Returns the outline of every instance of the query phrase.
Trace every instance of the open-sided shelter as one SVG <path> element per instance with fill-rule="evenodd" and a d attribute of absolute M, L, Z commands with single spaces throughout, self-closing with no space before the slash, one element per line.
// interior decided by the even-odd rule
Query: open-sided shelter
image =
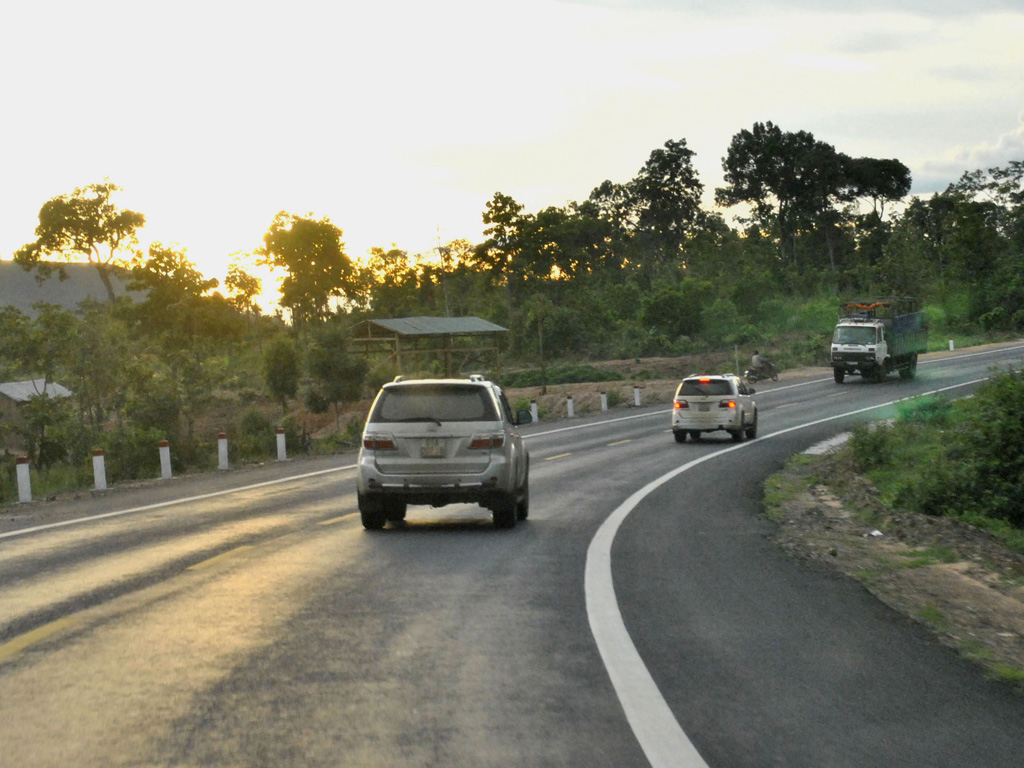
<path fill-rule="evenodd" d="M 405 370 L 411 359 L 435 357 L 443 362 L 445 375 L 450 378 L 466 363 L 479 361 L 483 365 L 489 365 L 496 371 L 499 367 L 499 338 L 507 329 L 477 317 L 410 317 L 404 318 L 367 320 L 357 325 L 352 329 L 352 343 L 369 356 L 386 354 L 394 361 L 399 371 Z"/>

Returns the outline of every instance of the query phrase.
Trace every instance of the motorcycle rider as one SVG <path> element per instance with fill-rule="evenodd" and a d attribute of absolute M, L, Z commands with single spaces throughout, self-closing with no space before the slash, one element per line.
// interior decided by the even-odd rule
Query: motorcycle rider
<path fill-rule="evenodd" d="M 751 362 L 751 371 L 756 374 L 761 374 L 764 360 L 759 351 L 760 350 L 755 349 Z"/>

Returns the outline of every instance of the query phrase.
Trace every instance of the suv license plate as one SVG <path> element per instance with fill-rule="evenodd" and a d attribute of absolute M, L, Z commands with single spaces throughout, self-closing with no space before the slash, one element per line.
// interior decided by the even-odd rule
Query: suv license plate
<path fill-rule="evenodd" d="M 710 404 L 708 403 L 699 403 L 699 411 L 703 412 L 707 412 L 710 411 Z"/>
<path fill-rule="evenodd" d="M 442 440 L 435 438 L 428 438 L 423 441 L 420 452 L 422 458 L 444 458 L 444 444 Z"/>

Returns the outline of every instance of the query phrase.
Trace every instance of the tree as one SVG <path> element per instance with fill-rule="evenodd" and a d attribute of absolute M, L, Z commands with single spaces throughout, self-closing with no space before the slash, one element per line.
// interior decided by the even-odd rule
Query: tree
<path fill-rule="evenodd" d="M 287 403 L 289 399 L 294 398 L 297 392 L 300 373 L 300 365 L 299 356 L 294 345 L 288 337 L 281 335 L 274 339 L 268 346 L 264 354 L 265 381 L 272 397 L 280 403 L 283 412 L 287 411 Z"/>
<path fill-rule="evenodd" d="M 684 244 L 701 224 L 704 217 L 701 205 L 703 187 L 692 164 L 695 153 L 687 147 L 686 139 L 676 141 L 668 140 L 662 149 L 654 150 L 646 163 L 629 186 L 629 194 L 637 214 L 636 229 L 638 235 L 653 246 L 651 250 L 659 260 L 674 262 L 680 258 Z"/>
<path fill-rule="evenodd" d="M 329 313 L 331 297 L 355 298 L 358 294 L 358 286 L 351 261 L 345 253 L 341 230 L 327 218 L 316 220 L 308 216 L 302 217 L 282 211 L 278 213 L 264 237 L 264 245 L 257 253 L 265 259 L 265 263 L 274 268 L 284 268 L 288 273 L 281 283 L 281 305 L 291 312 L 294 323 L 301 324 L 323 320 Z"/>
<path fill-rule="evenodd" d="M 364 357 L 348 353 L 346 342 L 347 331 L 337 322 L 328 322 L 317 331 L 314 344 L 308 350 L 308 369 L 311 380 L 311 387 L 307 397 L 307 404 L 318 401 L 333 406 L 336 430 L 340 425 L 341 402 L 358 399 L 369 365 Z"/>
<path fill-rule="evenodd" d="M 247 315 L 256 315 L 260 314 L 260 307 L 254 302 L 262 290 L 262 280 L 246 270 L 241 258 L 236 258 L 230 264 L 225 280 L 225 287 L 228 291 L 231 303 L 240 311 Z"/>
<path fill-rule="evenodd" d="M 62 195 L 45 202 L 39 213 L 39 223 L 35 231 L 37 239 L 18 250 L 13 258 L 27 270 L 35 269 L 43 278 L 57 271 L 62 279 L 66 276 L 62 267 L 51 265 L 43 257 L 57 255 L 69 262 L 82 258 L 94 265 L 107 292 L 108 301 L 113 305 L 115 298 L 110 273 L 123 249 L 131 250 L 137 243 L 137 230 L 145 225 L 145 217 L 140 213 L 115 207 L 110 197 L 121 188 L 108 182 L 75 189 L 71 195 Z"/>
<path fill-rule="evenodd" d="M 880 219 L 884 219 L 884 208 L 886 203 L 901 200 L 909 194 L 912 182 L 910 169 L 897 159 L 879 159 L 864 157 L 860 158 L 847 158 L 845 171 L 855 196 L 871 199 L 873 211 Z"/>
<path fill-rule="evenodd" d="M 511 290 L 511 284 L 517 264 L 517 258 L 521 248 L 521 229 L 523 221 L 522 211 L 524 206 L 509 196 L 496 192 L 491 200 L 487 202 L 485 211 L 482 215 L 482 222 L 488 226 L 482 231 L 489 238 L 477 247 L 475 253 L 475 263 L 490 273 L 493 280 Z"/>

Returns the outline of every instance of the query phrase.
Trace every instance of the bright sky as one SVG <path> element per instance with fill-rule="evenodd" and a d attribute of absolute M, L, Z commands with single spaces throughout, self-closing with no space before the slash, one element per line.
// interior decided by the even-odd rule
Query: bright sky
<path fill-rule="evenodd" d="M 206 276 L 223 277 L 232 253 L 256 248 L 278 210 L 329 218 L 342 229 L 350 257 L 393 244 L 415 254 L 457 238 L 482 240 L 481 214 L 496 191 L 511 196 L 531 212 L 584 199 L 603 181 L 628 182 L 666 140 L 686 139 L 709 197 L 721 182 L 721 160 L 734 133 L 769 119 L 786 131 L 806 130 L 848 155 L 899 159 L 911 168 L 918 195 L 942 190 L 964 172 L 1024 159 L 1024 0 L 637 0 L 291 0 L 286 2 L 202 0 L 57 0 L 5 4 L 0 41 L 0 196 L 0 259 L 33 239 L 39 208 L 50 198 L 107 178 L 125 189 L 116 202 L 148 217 L 142 240 L 180 245 Z"/>

